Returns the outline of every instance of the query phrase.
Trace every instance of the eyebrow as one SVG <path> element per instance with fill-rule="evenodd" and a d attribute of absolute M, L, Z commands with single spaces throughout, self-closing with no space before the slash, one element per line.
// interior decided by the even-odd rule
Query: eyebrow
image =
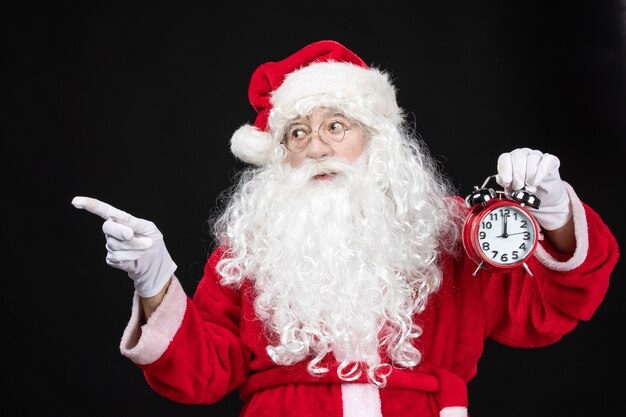
<path fill-rule="evenodd" d="M 297 119 L 293 120 L 286 125 L 285 131 L 289 131 L 293 127 L 302 124 L 308 124 L 308 116 L 302 116 Z M 322 115 L 324 119 L 335 117 L 339 117 L 345 119 L 349 118 L 339 111 L 333 110 L 326 110 Z"/>

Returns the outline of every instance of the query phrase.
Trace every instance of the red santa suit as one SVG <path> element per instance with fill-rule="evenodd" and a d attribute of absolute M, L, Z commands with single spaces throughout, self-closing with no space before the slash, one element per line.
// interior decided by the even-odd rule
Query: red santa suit
<path fill-rule="evenodd" d="M 292 366 L 278 366 L 268 357 L 262 323 L 256 318 L 253 306 L 254 293 L 251 284 L 245 284 L 238 290 L 221 285 L 215 266 L 221 255 L 219 247 L 210 257 L 193 298 L 188 297 L 177 280 L 173 280 L 162 303 L 142 326 L 139 299 L 135 296 L 131 318 L 122 337 L 121 352 L 143 370 L 148 383 L 158 393 L 176 402 L 212 404 L 237 388 L 243 401 L 242 417 L 320 416 L 329 417 L 375 416 L 394 417 L 467 416 L 467 383 L 475 374 L 487 338 L 508 346 L 526 348 L 545 346 L 555 342 L 576 327 L 578 322 L 590 319 L 607 291 L 610 274 L 618 258 L 618 248 L 615 238 L 597 214 L 580 200 L 566 183 L 572 204 L 577 248 L 572 257 L 556 253 L 547 241 L 541 241 L 534 257 L 527 262 L 535 277 L 531 277 L 522 269 L 502 275 L 482 270 L 474 277 L 475 264 L 465 256 L 442 258 L 443 282 L 439 291 L 431 295 L 425 311 L 414 318 L 424 331 L 415 344 L 423 355 L 423 361 L 413 369 L 393 369 L 384 388 L 379 388 L 362 378 L 351 382 L 340 380 L 335 371 L 338 363 L 329 354 L 324 365 L 331 370 L 320 376 L 310 376 L 306 369 L 306 360 Z M 382 362 L 387 359 L 381 351 Z"/>

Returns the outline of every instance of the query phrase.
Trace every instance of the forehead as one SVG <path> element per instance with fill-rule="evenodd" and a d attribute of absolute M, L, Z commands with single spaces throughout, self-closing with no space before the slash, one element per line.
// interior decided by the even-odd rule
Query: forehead
<path fill-rule="evenodd" d="M 308 114 L 299 116 L 291 120 L 290 119 L 290 124 L 299 123 L 305 123 L 315 118 L 323 118 L 338 117 L 347 118 L 343 112 L 334 108 L 318 107 L 311 110 Z"/>

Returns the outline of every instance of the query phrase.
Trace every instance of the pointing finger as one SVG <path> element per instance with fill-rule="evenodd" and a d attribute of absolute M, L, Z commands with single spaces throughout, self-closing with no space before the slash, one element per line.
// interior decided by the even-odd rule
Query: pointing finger
<path fill-rule="evenodd" d="M 106 203 L 96 199 L 88 197 L 77 196 L 72 200 L 72 204 L 77 208 L 86 210 L 101 217 L 106 220 L 112 219 L 121 222 L 126 222 L 133 216 Z"/>
<path fill-rule="evenodd" d="M 86 210 L 101 217 L 106 220 L 111 220 L 124 225 L 131 229 L 134 234 L 148 236 L 154 239 L 162 239 L 162 235 L 153 222 L 133 216 L 130 214 L 114 207 L 109 204 L 93 198 L 78 196 L 72 200 L 72 204 L 77 208 Z M 124 239 L 129 239 L 133 236 L 126 230 L 123 235 Z"/>

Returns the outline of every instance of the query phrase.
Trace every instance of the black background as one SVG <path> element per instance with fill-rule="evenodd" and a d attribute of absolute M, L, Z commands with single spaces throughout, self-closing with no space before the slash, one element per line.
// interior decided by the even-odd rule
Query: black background
<path fill-rule="evenodd" d="M 179 267 L 177 274 L 188 293 L 193 294 L 211 241 L 204 224 L 235 172 L 244 166 L 228 152 L 229 137 L 235 129 L 255 118 L 246 96 L 249 77 L 258 64 L 283 58 L 310 42 L 326 38 L 341 41 L 371 65 L 390 70 L 397 86 L 399 103 L 410 112 L 417 129 L 463 196 L 494 172 L 498 154 L 525 146 L 552 153 L 561 158 L 561 176 L 600 214 L 624 246 L 623 178 L 626 137 L 626 62 L 624 4 L 617 1 L 474 1 L 407 2 L 405 7 L 388 2 L 363 7 L 303 3 L 299 5 L 180 3 L 51 2 L 46 5 L 3 6 L 3 98 L 5 103 L 2 146 L 4 188 L 2 317 L 3 329 L 3 408 L 13 408 L 12 416 L 41 412 L 54 415 L 127 416 L 237 416 L 239 403 L 236 392 L 214 405 L 180 405 L 158 396 L 146 384 L 140 371 L 119 353 L 119 341 L 130 314 L 132 283 L 123 272 L 107 267 L 100 219 L 69 204 L 74 195 L 93 196 L 155 223 L 164 234 L 168 248 Z M 468 384 L 472 416 L 602 416 L 623 405 L 624 342 L 623 260 L 617 265 L 607 297 L 590 322 L 584 322 L 554 346 L 529 350 L 511 349 L 488 342 L 475 379 Z"/>

